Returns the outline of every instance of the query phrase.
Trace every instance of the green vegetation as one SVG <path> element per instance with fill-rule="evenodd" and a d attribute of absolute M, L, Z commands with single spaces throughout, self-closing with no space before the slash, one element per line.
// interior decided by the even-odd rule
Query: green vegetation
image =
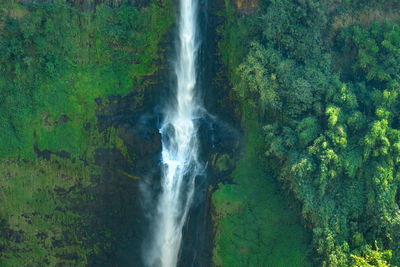
<path fill-rule="evenodd" d="M 111 103 L 110 96 L 124 96 L 130 93 L 135 95 L 132 108 L 140 109 L 146 89 L 156 80 L 152 78 L 164 65 L 164 54 L 160 44 L 164 42 L 174 20 L 172 1 L 168 0 L 146 1 L 142 4 L 131 1 L 69 1 L 65 0 L 45 1 L 21 1 L 0 1 L 0 203 L 0 250 L 1 266 L 83 266 L 87 264 L 89 256 L 110 252 L 111 247 L 108 229 L 104 226 L 96 236 L 89 226 L 93 210 L 87 211 L 88 206 L 93 200 L 101 169 L 94 164 L 95 150 L 99 148 L 117 148 L 127 160 L 131 160 L 126 148 L 113 127 L 99 132 L 97 115 L 105 112 L 107 105 Z"/>
<path fill-rule="evenodd" d="M 259 7 L 252 11 L 244 8 L 241 1 L 225 0 L 225 23 L 221 28 L 220 49 L 223 61 L 229 71 L 228 75 L 243 109 L 249 104 L 262 123 L 265 135 L 265 159 L 254 159 L 261 162 L 268 161 L 276 179 L 295 196 L 302 206 L 301 212 L 307 227 L 312 229 L 314 250 L 318 253 L 314 258 L 317 265 L 330 266 L 400 265 L 400 229 L 399 194 L 400 176 L 398 172 L 399 159 L 399 101 L 400 31 L 399 16 L 393 10 L 399 10 L 397 1 L 291 1 L 287 0 L 269 1 L 245 1 L 256 3 Z M 225 244 L 224 239 L 217 237 L 216 250 Z M 241 195 L 235 194 L 231 202 L 240 201 Z M 213 263 L 219 265 L 221 261 L 217 253 Z M 247 128 L 248 137 L 255 129 Z M 371 244 L 376 244 L 376 250 L 371 249 Z M 219 225 L 226 219 L 217 219 Z M 248 119 L 244 117 L 244 124 L 248 123 Z M 217 211 L 220 204 L 215 202 Z M 266 184 L 270 183 L 268 179 L 264 178 Z M 242 231 L 236 228 L 233 233 Z"/>
<path fill-rule="evenodd" d="M 23 164 L 15 162 L 4 162 L 0 164 L 0 184 L 2 204 L 0 208 L 0 217 L 8 219 L 0 224 L 3 238 L 0 239 L 0 245 L 3 249 L 1 255 L 1 266 L 37 266 L 43 263 L 53 266 L 60 264 L 83 266 L 87 263 L 87 255 L 94 252 L 95 247 L 102 244 L 97 244 L 93 247 L 89 247 L 87 240 L 83 239 L 87 230 L 87 221 L 84 215 L 77 212 L 73 205 L 77 205 L 86 200 L 81 194 L 81 187 L 85 188 L 90 186 L 90 176 L 93 170 L 82 165 L 72 164 L 67 160 L 53 159 L 49 161 L 39 160 Z"/>
<path fill-rule="evenodd" d="M 212 198 L 215 209 L 214 217 L 216 234 L 213 261 L 216 266 L 340 266 L 400 266 L 400 176 L 399 172 L 400 156 L 400 8 L 398 0 L 362 1 L 292 0 L 225 0 L 217 15 L 225 19 L 219 30 L 219 49 L 225 73 L 233 88 L 226 100 L 241 104 L 233 108 L 241 116 L 246 134 L 244 157 L 235 163 L 230 154 L 217 155 L 211 160 L 220 173 L 226 173 L 236 164 L 231 184 L 220 184 Z M 108 148 L 133 167 L 135 158 L 112 126 L 100 132 L 98 115 L 108 115 L 107 106 L 114 103 L 111 97 L 133 95 L 132 109 L 141 110 L 145 93 L 156 80 L 165 63 L 163 47 L 174 20 L 173 0 L 153 0 L 145 1 L 123 0 L 86 1 L 74 0 L 34 1 L 0 1 L 0 266 L 81 266 L 103 261 L 102 255 L 111 254 L 116 242 L 107 227 L 116 227 L 111 223 L 98 222 L 93 228 L 93 204 L 101 199 L 95 199 L 103 169 L 95 164 L 95 150 Z M 135 182 L 140 178 L 125 168 L 115 171 Z M 299 217 L 310 234 L 301 226 Z"/>
<path fill-rule="evenodd" d="M 0 157 L 21 156 L 25 158 L 34 158 L 35 132 L 39 150 L 48 149 L 53 152 L 66 149 L 74 156 L 90 154 L 91 143 L 86 140 L 85 126 L 89 123 L 94 128 L 95 122 L 96 98 L 106 98 L 111 95 L 125 95 L 128 91 L 136 90 L 138 106 L 143 96 L 143 91 L 149 81 L 145 77 L 154 74 L 158 68 L 162 55 L 158 45 L 173 22 L 172 10 L 170 1 L 166 0 L 141 7 L 132 6 L 127 4 L 112 8 L 103 4 L 97 6 L 95 11 L 85 12 L 71 6 L 66 1 L 56 1 L 52 3 L 34 3 L 27 5 L 13 2 L 2 4 L 0 19 L 0 69 L 2 74 L 0 80 L 1 91 L 0 120 L 2 130 L 0 134 Z"/>
<path fill-rule="evenodd" d="M 235 170 L 232 174 L 234 178 L 231 184 L 220 185 L 218 189 L 213 195 L 213 203 L 215 207 L 214 219 L 217 223 L 213 261 L 216 266 L 306 266 L 312 266 L 307 256 L 310 251 L 309 242 L 309 236 L 301 225 L 296 214 L 288 207 L 288 201 L 279 189 L 279 185 L 274 178 L 271 168 L 268 168 L 269 164 L 263 156 L 264 143 L 262 130 L 255 118 L 246 115 L 246 126 L 248 133 L 244 157 L 238 162 Z"/>
<path fill-rule="evenodd" d="M 355 261 L 354 265 L 357 266 L 365 266 L 367 267 L 372 266 L 376 266 L 381 267 L 388 266 L 388 260 L 389 262 L 392 256 L 392 252 L 390 250 L 382 251 L 378 248 L 377 243 L 376 241 L 375 243 L 375 250 L 372 250 L 370 246 L 367 246 L 365 254 L 363 257 L 360 257 L 355 255 L 351 255 L 351 257 L 355 259 Z"/>

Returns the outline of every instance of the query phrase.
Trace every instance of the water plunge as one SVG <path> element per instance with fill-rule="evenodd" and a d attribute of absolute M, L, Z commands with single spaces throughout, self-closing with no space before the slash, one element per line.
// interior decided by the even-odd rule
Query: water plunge
<path fill-rule="evenodd" d="M 160 130 L 162 137 L 162 160 L 163 166 L 161 183 L 162 191 L 159 197 L 155 213 L 153 234 L 149 250 L 146 254 L 145 261 L 148 266 L 155 267 L 173 267 L 177 265 L 182 238 L 182 229 L 185 223 L 192 201 L 194 193 L 196 176 L 202 171 L 203 167 L 198 160 L 198 147 L 197 130 L 194 120 L 200 109 L 195 90 L 197 77 L 196 72 L 196 65 L 198 48 L 197 31 L 197 0 L 180 0 L 179 33 L 179 40 L 177 50 L 177 60 L 175 66 L 175 71 L 177 83 L 175 103 L 166 109 L 162 126 Z"/>

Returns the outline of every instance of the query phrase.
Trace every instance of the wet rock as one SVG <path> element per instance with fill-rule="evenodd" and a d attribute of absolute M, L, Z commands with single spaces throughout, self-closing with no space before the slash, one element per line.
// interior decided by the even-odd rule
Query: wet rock
<path fill-rule="evenodd" d="M 94 158 L 95 160 L 95 164 L 99 166 L 107 167 L 110 166 L 110 167 L 115 166 L 122 167 L 121 163 L 125 161 L 125 159 L 121 152 L 118 149 L 114 148 L 98 148 L 100 149 L 96 149 Z"/>
<path fill-rule="evenodd" d="M 118 127 L 118 135 L 124 142 L 127 147 L 130 154 L 135 155 L 136 160 L 135 163 L 135 173 L 138 174 L 144 171 L 152 169 L 158 161 L 157 159 L 161 153 L 161 136 L 158 130 L 144 125 L 138 125 L 134 127 Z"/>
<path fill-rule="evenodd" d="M 220 172 L 232 171 L 234 166 L 234 162 L 230 157 L 228 154 L 221 154 L 223 155 L 218 155 L 216 158 L 214 165 L 218 170 Z"/>
<path fill-rule="evenodd" d="M 89 231 L 97 236 L 97 241 L 110 244 L 109 251 L 104 251 L 97 255 L 93 255 L 88 259 L 89 263 L 88 266 L 131 266 L 129 265 L 119 264 L 122 252 L 129 246 L 129 256 L 127 262 L 140 262 L 140 249 L 141 239 L 143 235 L 143 217 L 140 200 L 139 181 L 130 177 L 135 168 L 134 163 L 128 161 L 118 149 L 112 148 L 110 149 L 98 149 L 95 153 L 95 163 L 103 168 L 101 176 L 97 178 L 98 185 L 92 189 L 93 201 L 86 207 L 87 211 L 94 215 L 91 219 Z"/>

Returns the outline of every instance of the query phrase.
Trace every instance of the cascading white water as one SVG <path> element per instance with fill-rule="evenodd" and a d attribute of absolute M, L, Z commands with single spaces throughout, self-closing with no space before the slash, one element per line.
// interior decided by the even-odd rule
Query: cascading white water
<path fill-rule="evenodd" d="M 196 62 L 198 46 L 197 35 L 197 0 L 180 0 L 179 35 L 179 45 L 177 49 L 177 59 L 175 70 L 177 80 L 176 101 L 166 110 L 163 124 L 160 130 L 162 137 L 162 160 L 164 167 L 162 181 L 162 191 L 158 201 L 155 222 L 154 236 L 146 260 L 148 266 L 175 267 L 177 263 L 182 237 L 182 230 L 193 198 L 196 176 L 201 169 L 198 159 L 197 131 L 193 119 L 199 108 L 194 90 L 196 86 Z"/>

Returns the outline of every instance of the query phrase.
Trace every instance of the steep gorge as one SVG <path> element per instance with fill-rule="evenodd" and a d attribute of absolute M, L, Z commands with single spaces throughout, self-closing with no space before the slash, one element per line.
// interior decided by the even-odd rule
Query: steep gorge
<path fill-rule="evenodd" d="M 181 66 L 180 71 L 196 70 L 195 87 L 191 76 L 185 88 L 197 88 L 196 98 L 204 101 L 185 102 L 188 95 L 181 100 L 184 113 L 166 105 L 179 103 L 174 97 L 177 83 L 173 60 L 176 56 L 174 42 L 179 32 L 179 2 L 166 0 L 122 1 L 58 0 L 54 1 L 5 1 L 0 3 L 0 125 L 0 257 L 2 266 L 145 266 L 238 266 L 351 266 L 367 259 L 373 265 L 399 262 L 399 150 L 398 57 L 400 33 L 397 1 L 229 0 L 189 2 L 197 4 L 199 41 L 193 67 Z M 183 164 L 185 157 L 172 158 L 175 149 L 186 142 L 170 142 L 177 139 L 178 128 L 195 130 L 185 147 L 194 155 L 188 169 L 202 169 L 201 173 L 188 175 L 194 186 L 184 185 L 175 203 L 189 203 L 170 218 L 173 206 L 156 204 L 166 191 L 165 172 Z M 173 240 L 169 256 L 162 256 L 164 240 Z M 175 230 L 166 232 L 165 223 L 148 223 L 166 217 Z M 170 235 L 152 239 L 149 234 L 155 229 Z M 146 251 L 151 240 L 156 240 L 153 258 Z"/>

